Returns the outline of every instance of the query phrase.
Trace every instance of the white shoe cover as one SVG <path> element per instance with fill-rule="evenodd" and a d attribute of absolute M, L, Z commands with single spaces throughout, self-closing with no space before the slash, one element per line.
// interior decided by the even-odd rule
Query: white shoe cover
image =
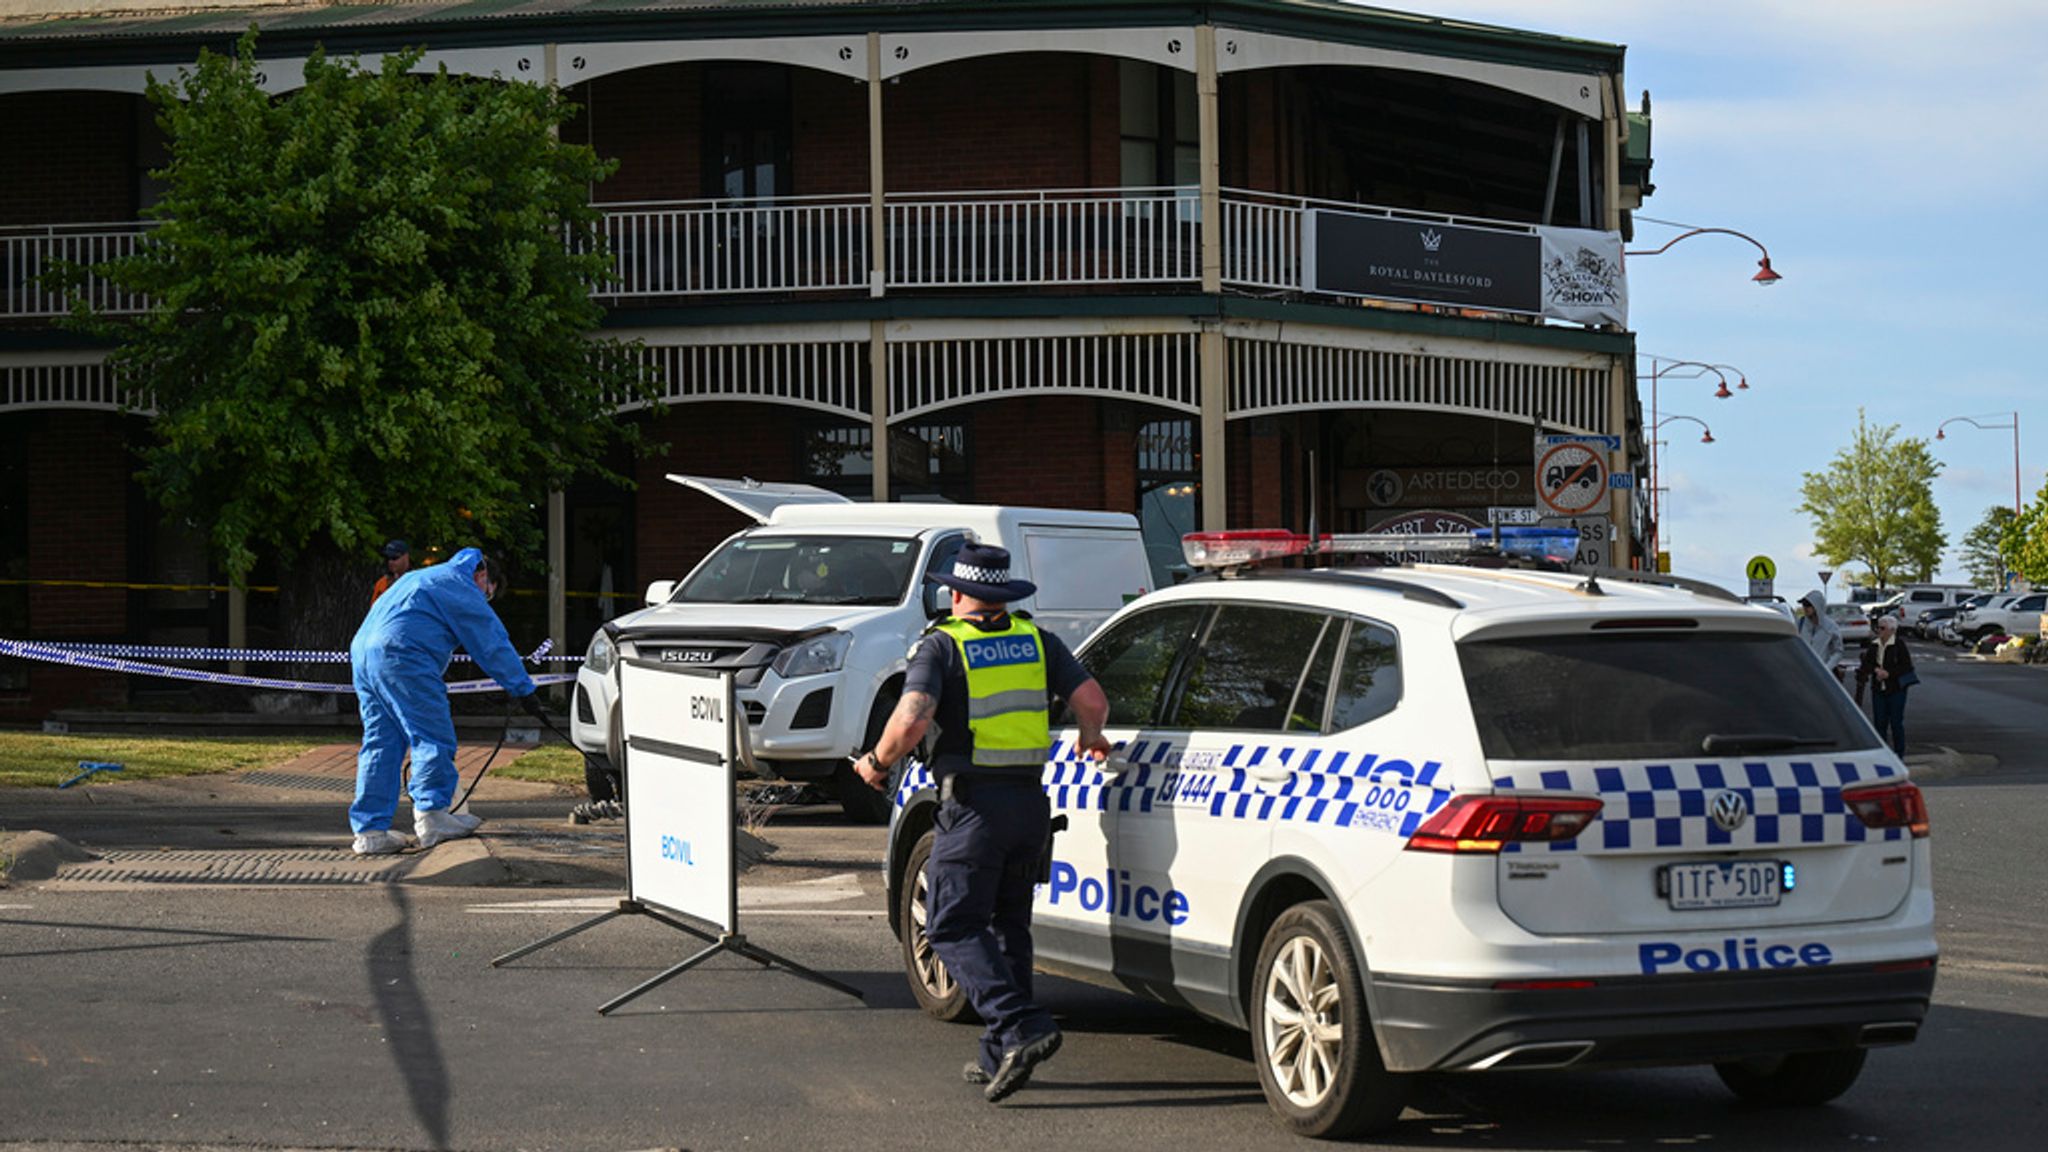
<path fill-rule="evenodd" d="M 429 848 L 441 842 L 470 836 L 479 820 L 473 817 L 464 817 L 446 810 L 415 810 L 415 830 L 421 848 Z M 468 824 L 467 820 L 477 820 Z"/>
<path fill-rule="evenodd" d="M 370 856 L 396 854 L 410 848 L 413 843 L 412 838 L 401 833 L 387 830 L 375 830 L 357 834 L 354 838 L 352 848 L 357 856 Z"/>

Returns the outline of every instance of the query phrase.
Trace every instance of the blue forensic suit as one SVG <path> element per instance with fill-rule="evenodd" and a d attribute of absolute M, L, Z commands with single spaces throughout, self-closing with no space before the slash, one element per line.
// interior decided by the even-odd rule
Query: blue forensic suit
<path fill-rule="evenodd" d="M 354 833 L 389 830 L 396 810 L 402 765 L 408 746 L 412 754 L 411 794 L 416 812 L 449 808 L 460 778 L 454 764 L 456 734 L 443 675 L 458 644 L 465 649 L 487 674 L 517 699 L 536 691 L 503 624 L 474 580 L 482 553 L 467 547 L 445 564 L 411 571 L 376 600 L 352 641 L 351 661 L 363 728 L 355 799 L 348 812 Z"/>

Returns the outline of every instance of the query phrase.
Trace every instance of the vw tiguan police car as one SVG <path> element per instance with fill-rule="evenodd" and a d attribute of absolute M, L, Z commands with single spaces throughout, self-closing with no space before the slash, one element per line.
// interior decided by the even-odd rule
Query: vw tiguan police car
<path fill-rule="evenodd" d="M 1194 566 L 1229 570 L 1151 594 L 1113 616 L 1078 652 L 1110 697 L 1113 756 L 1104 765 L 1075 755 L 1073 729 L 1056 727 L 1043 785 L 1066 828 L 1056 836 L 1034 907 L 1037 968 L 1177 1004 L 1251 1031 L 1258 1074 L 1274 1111 L 1300 1134 L 1338 1137 L 1396 1120 L 1410 1074 L 1678 1063 L 1709 1064 L 1740 1098 L 1776 1104 L 1822 1103 L 1852 1086 L 1871 1047 L 1914 1040 L 1930 1000 L 1936 965 L 1926 807 L 1908 773 L 1784 619 L 1708 587 L 1635 574 L 1427 564 L 1374 568 L 1248 570 L 1259 558 L 1371 542 L 1254 532 L 1193 535 L 1185 547 Z M 912 762 L 897 789 L 888 852 L 890 911 L 914 993 L 930 1015 L 952 1020 L 968 1009 L 923 938 L 926 862 L 936 801 L 928 773 Z"/>

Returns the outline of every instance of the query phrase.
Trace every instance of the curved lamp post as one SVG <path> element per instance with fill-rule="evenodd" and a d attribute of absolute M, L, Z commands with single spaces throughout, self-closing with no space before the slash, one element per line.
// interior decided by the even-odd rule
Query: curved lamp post
<path fill-rule="evenodd" d="M 1659 504 L 1661 490 L 1661 474 L 1656 463 L 1658 459 L 1656 433 L 1663 425 L 1676 421 L 1684 421 L 1699 425 L 1702 430 L 1701 443 L 1711 444 L 1716 442 L 1708 425 L 1697 417 L 1680 414 L 1670 414 L 1652 423 L 1646 430 L 1649 436 L 1652 453 L 1651 492 L 1653 507 L 1651 545 L 1649 556 L 1650 566 L 1655 571 L 1659 555 L 1657 548 L 1662 529 L 1661 515 L 1655 511 Z"/>
<path fill-rule="evenodd" d="M 1996 420 L 2001 414 L 1991 414 L 1983 416 L 1962 416 L 1945 419 L 1937 429 L 1936 440 L 1945 439 L 1944 429 L 1951 424 L 1961 422 L 1983 430 L 2004 430 L 2009 428 L 2012 432 L 2013 451 L 2014 510 L 2016 515 L 2023 513 L 2021 478 L 2019 416 L 2017 410 L 2003 415 L 2003 421 Z"/>
<path fill-rule="evenodd" d="M 1671 414 L 1658 421 L 1650 427 L 1649 431 L 1653 433 L 1664 425 L 1673 421 L 1687 421 L 1698 425 L 1704 430 L 1700 442 L 1710 444 L 1716 442 L 1708 425 L 1698 418 L 1681 414 Z"/>
<path fill-rule="evenodd" d="M 1783 278 L 1772 267 L 1769 253 L 1763 244 L 1747 234 L 1731 229 L 1715 227 L 1694 227 L 1638 216 L 1637 219 L 1652 223 L 1660 223 L 1688 229 L 1657 248 L 1624 252 L 1624 256 L 1651 256 L 1661 254 L 1680 242 L 1697 235 L 1710 234 L 1731 235 L 1751 243 L 1760 250 L 1759 270 L 1752 278 L 1753 282 L 1762 287 L 1774 285 Z"/>
<path fill-rule="evenodd" d="M 1731 366 L 1688 360 L 1675 360 L 1644 353 L 1653 365 L 1650 375 L 1652 392 L 1649 428 L 1653 430 L 1662 423 L 1659 417 L 1659 383 L 1662 377 L 1678 369 L 1692 368 L 1696 371 L 1677 374 L 1682 378 L 1699 378 L 1711 373 L 1719 381 L 1713 397 L 1725 399 L 1735 394 L 1728 386 L 1726 371 L 1736 371 L 1741 388 L 1747 389 L 1746 375 Z M 1648 555 L 1653 565 L 1657 554 L 1657 544 L 1660 533 L 1660 494 L 1655 479 L 1658 474 L 1658 456 L 1657 443 L 1653 431 L 1648 443 L 1652 481 L 1650 496 L 1651 505 Z"/>

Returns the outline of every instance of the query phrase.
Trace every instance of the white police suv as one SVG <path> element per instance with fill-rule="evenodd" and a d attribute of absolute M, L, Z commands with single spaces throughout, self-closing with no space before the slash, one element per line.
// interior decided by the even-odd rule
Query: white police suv
<path fill-rule="evenodd" d="M 1110 697 L 1114 757 L 1101 766 L 1074 753 L 1074 730 L 1056 728 L 1043 786 L 1068 826 L 1057 836 L 1034 910 L 1038 968 L 1191 1008 L 1251 1031 L 1258 1073 L 1273 1110 L 1298 1133 L 1335 1137 L 1393 1123 L 1410 1074 L 1678 1063 L 1710 1064 L 1739 1097 L 1774 1104 L 1819 1104 L 1851 1087 L 1870 1047 L 1914 1040 L 1930 999 L 1937 963 L 1925 803 L 1906 771 L 1786 622 L 1705 586 L 1643 574 L 1443 565 L 1254 571 L 1249 563 L 1270 555 L 1376 547 L 1368 539 L 1232 532 L 1189 537 L 1190 563 L 1223 572 L 1154 593 L 1117 613 L 1078 652 Z M 952 1020 L 968 1010 L 922 936 L 934 798 L 928 774 L 913 763 L 897 790 L 887 859 L 891 915 L 915 995 L 930 1015 Z"/>

